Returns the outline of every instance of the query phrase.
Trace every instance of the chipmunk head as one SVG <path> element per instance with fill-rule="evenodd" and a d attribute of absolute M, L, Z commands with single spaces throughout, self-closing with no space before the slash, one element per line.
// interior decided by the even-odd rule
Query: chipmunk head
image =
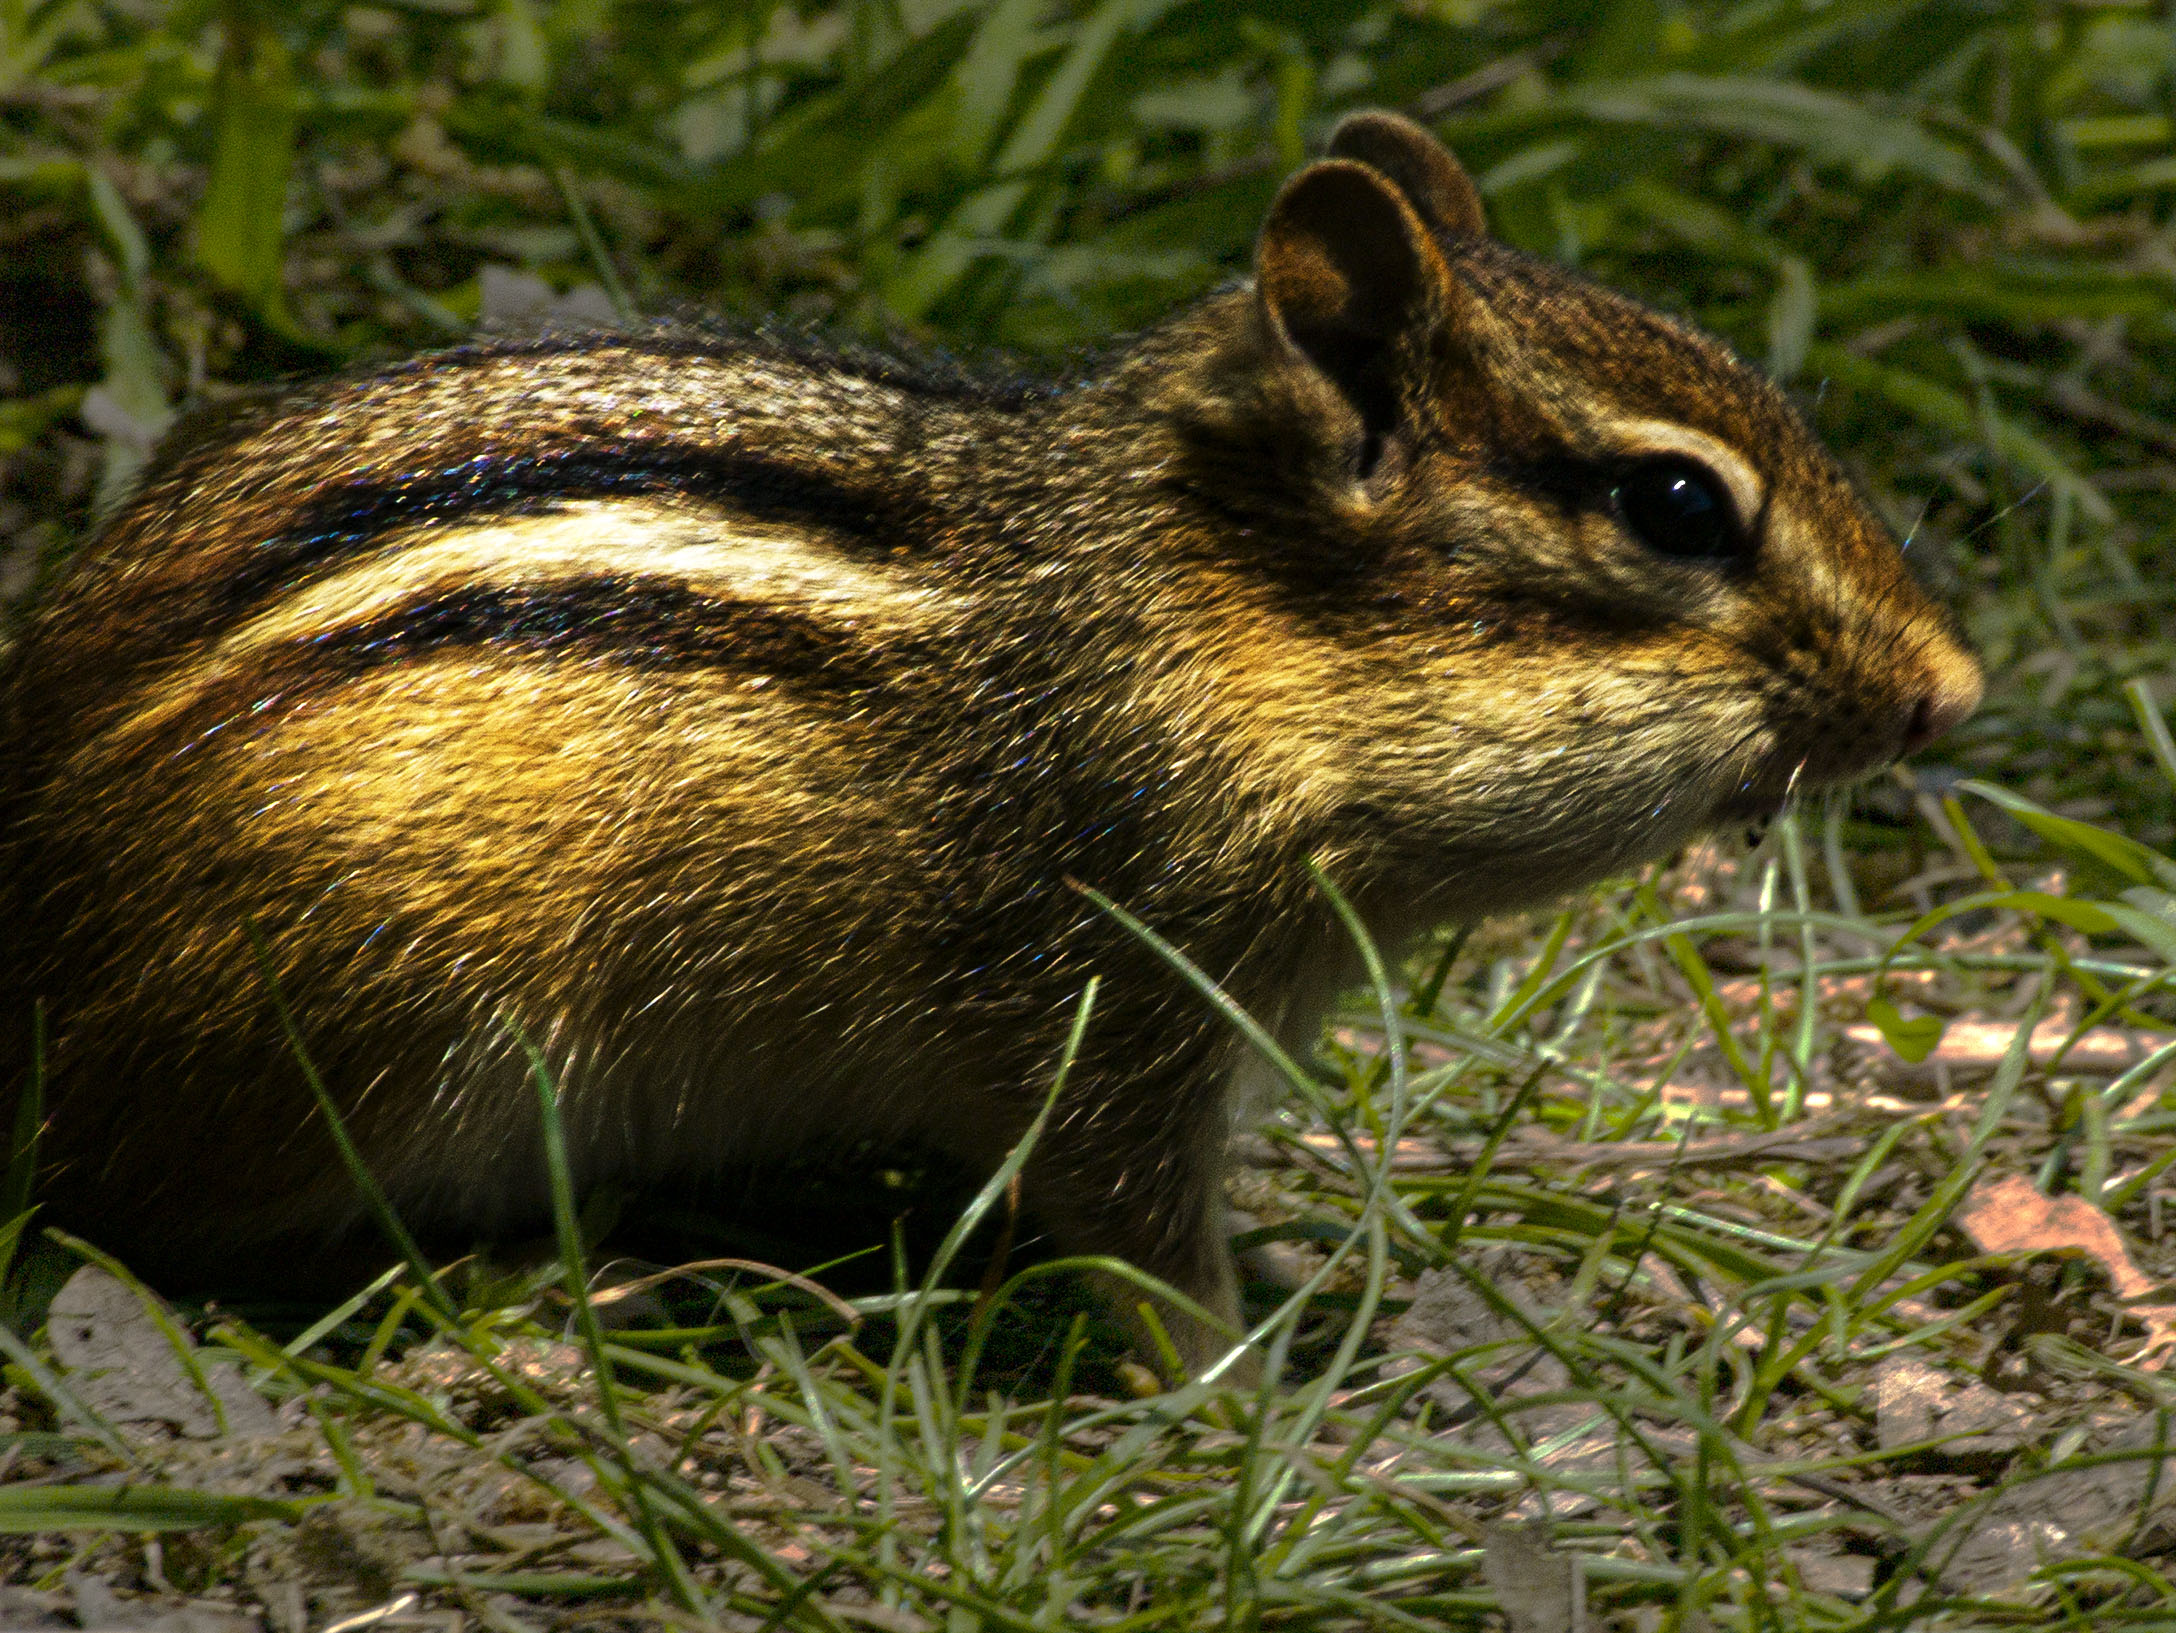
<path fill-rule="evenodd" d="M 1776 388 L 1708 336 L 1487 238 L 1475 186 L 1435 138 L 1403 118 L 1372 112 L 1345 121 L 1325 158 L 1292 178 L 1278 196 L 1258 242 L 1255 286 L 1224 344 L 1203 347 L 1189 420 L 1190 482 L 1217 492 L 1273 493 L 1243 519 L 1249 592 L 1320 672 L 1313 725 L 1294 696 L 1279 730 L 1333 736 L 1349 802 L 1386 816 L 1381 833 L 1423 831 L 1482 856 L 1551 853 L 1558 881 L 1613 868 L 1713 827 L 1768 815 L 1795 792 L 1855 779 L 1925 744 L 1970 714 L 1982 690 L 1978 667 L 1905 568 L 1895 541 Z"/>

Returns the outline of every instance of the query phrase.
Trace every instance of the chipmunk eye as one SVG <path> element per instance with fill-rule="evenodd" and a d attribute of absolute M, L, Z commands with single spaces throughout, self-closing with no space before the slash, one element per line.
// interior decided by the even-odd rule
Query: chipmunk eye
<path fill-rule="evenodd" d="M 1683 559 L 1724 559 L 1746 555 L 1752 543 L 1740 523 L 1731 500 L 1718 478 L 1701 466 L 1679 457 L 1645 460 L 1629 468 L 1611 488 L 1612 501 L 1625 522 L 1647 547 L 1662 555 Z"/>

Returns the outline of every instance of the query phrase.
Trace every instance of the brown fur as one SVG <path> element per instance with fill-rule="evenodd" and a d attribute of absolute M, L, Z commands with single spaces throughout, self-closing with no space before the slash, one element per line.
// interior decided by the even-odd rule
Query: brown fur
<path fill-rule="evenodd" d="M 15 987 L 5 1060 L 18 1073 L 32 999 L 49 1014 L 49 1214 L 161 1275 L 201 1278 L 253 1263 L 306 1282 L 359 1215 L 278 1029 L 245 926 L 260 926 L 304 1034 L 374 1170 L 413 1227 L 453 1234 L 534 1229 L 545 1205 L 536 1123 L 510 1021 L 543 1045 L 563 1087 L 579 1180 L 648 1180 L 858 1136 L 922 1140 L 986 1168 L 1022 1133 L 1089 975 L 1106 983 L 1083 1060 L 1026 1177 L 1026 1197 L 1063 1249 L 1122 1256 L 1235 1317 L 1216 1183 L 1235 1044 L 1172 973 L 1065 885 L 1078 877 L 1132 908 L 1264 1015 L 1324 978 L 1310 856 L 1389 928 L 1528 905 L 1883 762 L 1971 708 L 1978 674 L 1877 523 L 1776 391 L 1704 336 L 1481 237 L 1471 183 L 1415 126 L 1371 115 L 1285 190 L 1263 233 L 1258 286 L 1210 297 L 1071 389 L 991 390 L 878 360 L 676 332 L 480 345 L 301 390 L 170 450 L 33 622 L 7 679 Z M 1614 508 L 1611 475 L 1660 439 L 1707 450 L 1759 499 L 1748 560 L 1686 562 L 1648 549 Z M 1212 1331 L 1177 1322 L 1190 1365 L 1219 1353 Z"/>

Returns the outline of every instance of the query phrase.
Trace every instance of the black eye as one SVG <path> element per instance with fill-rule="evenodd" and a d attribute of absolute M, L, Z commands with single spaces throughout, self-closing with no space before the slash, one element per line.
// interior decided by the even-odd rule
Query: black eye
<path fill-rule="evenodd" d="M 1677 458 L 1646 460 L 1627 469 L 1612 489 L 1612 500 L 1626 524 L 1648 548 L 1671 558 L 1716 560 L 1748 555 L 1752 544 L 1739 521 L 1731 500 L 1717 478 L 1697 463 Z"/>

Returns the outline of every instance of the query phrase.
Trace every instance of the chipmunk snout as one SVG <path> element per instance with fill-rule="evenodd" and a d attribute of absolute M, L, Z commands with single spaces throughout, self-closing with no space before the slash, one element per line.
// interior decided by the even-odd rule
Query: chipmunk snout
<path fill-rule="evenodd" d="M 1929 745 L 1968 718 L 1980 702 L 1984 684 L 1976 661 L 1954 646 L 1934 655 L 1925 688 L 1910 707 L 1900 752 L 1907 756 Z"/>

